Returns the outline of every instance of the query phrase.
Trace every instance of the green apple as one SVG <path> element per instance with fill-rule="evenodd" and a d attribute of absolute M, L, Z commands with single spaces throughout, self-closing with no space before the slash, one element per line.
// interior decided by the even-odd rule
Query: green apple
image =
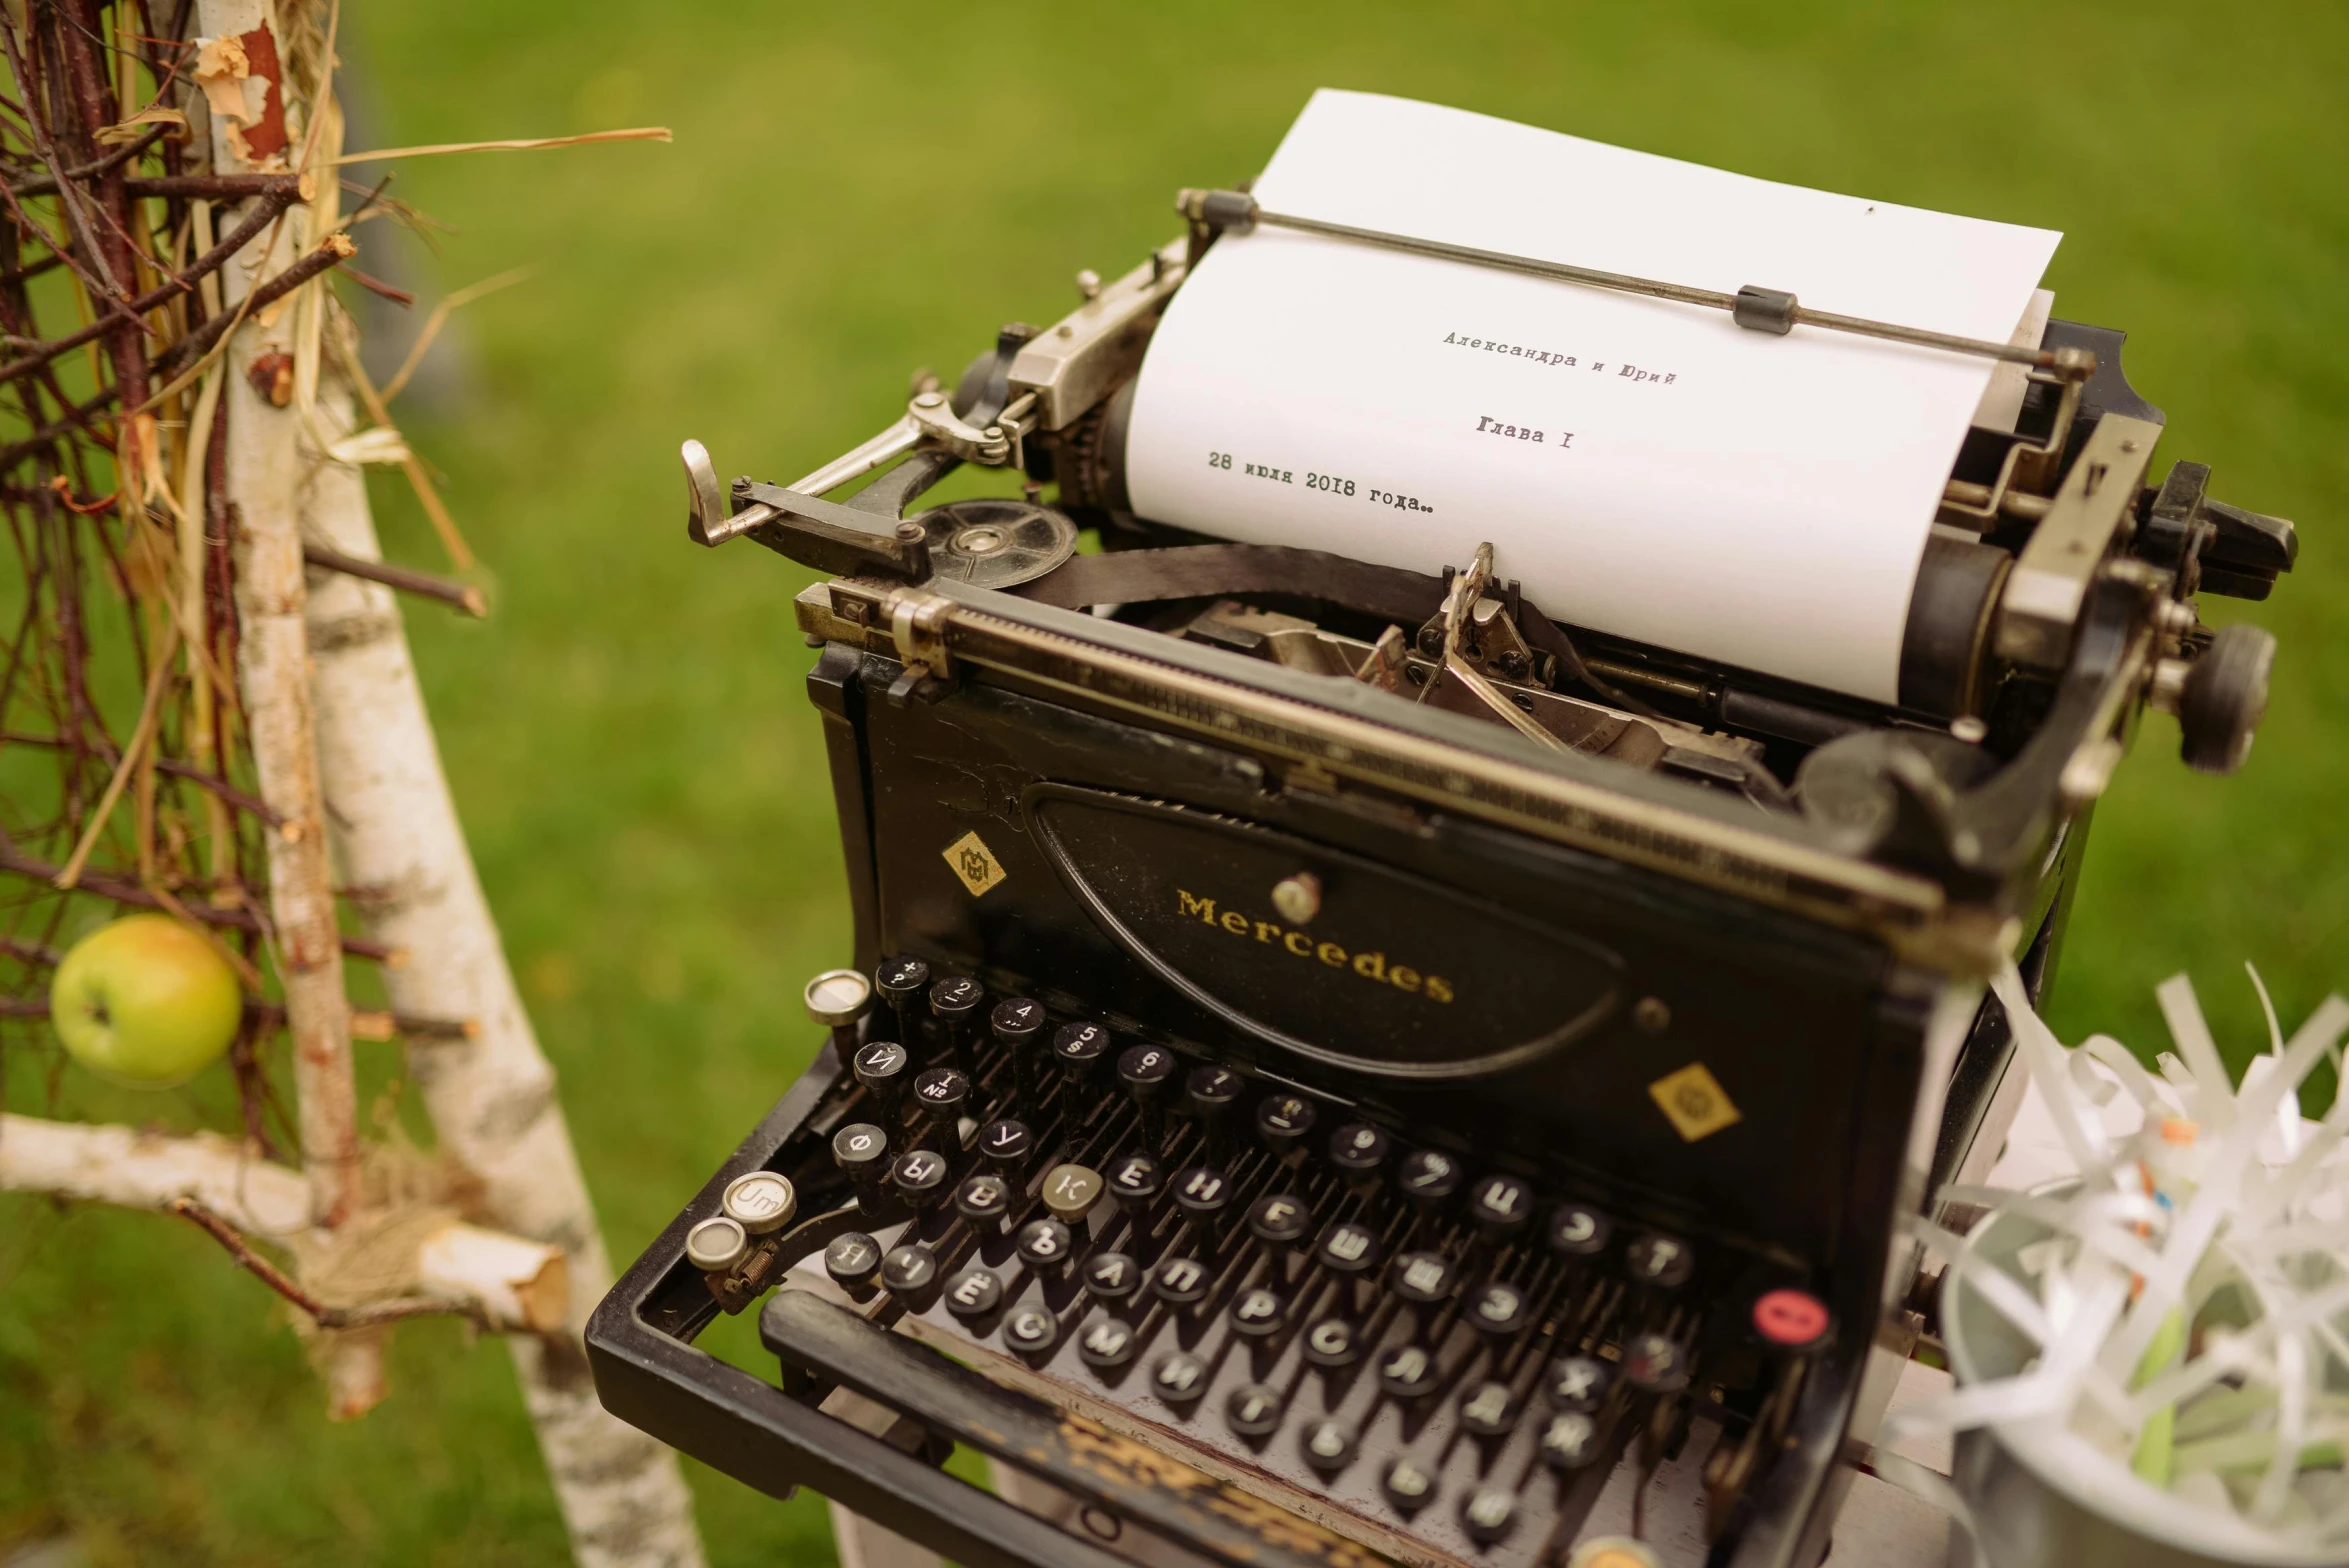
<path fill-rule="evenodd" d="M 69 1055 L 99 1075 L 131 1087 L 166 1088 L 183 1082 L 224 1055 L 238 1029 L 243 999 L 236 975 L 219 953 L 198 933 L 162 914 L 137 914 L 116 921 L 81 940 L 58 965 L 50 990 L 52 1022 Z"/>

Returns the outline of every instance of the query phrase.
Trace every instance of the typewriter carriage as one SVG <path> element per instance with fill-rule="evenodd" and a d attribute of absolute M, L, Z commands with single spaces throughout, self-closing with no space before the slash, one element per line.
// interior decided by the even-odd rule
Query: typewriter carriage
<path fill-rule="evenodd" d="M 692 538 L 712 546 L 743 534 L 833 576 L 799 595 L 847 855 L 861 975 L 899 954 L 1259 1080 L 1641 1224 L 1703 1238 L 1706 1293 L 1743 1302 L 1772 1281 L 1814 1288 L 1839 1327 L 1827 1349 L 1792 1374 L 1716 1324 L 1704 1331 L 1712 1367 L 1762 1381 L 1681 1406 L 1677 1429 L 1614 1436 L 1715 1504 L 1709 1560 L 1755 1568 L 1816 1561 L 1880 1395 L 1862 1395 L 1873 1344 L 1914 1338 L 1897 1217 L 1995 1151 L 2013 1100 L 2006 1021 L 1979 978 L 2014 955 L 2035 995 L 2054 970 L 2090 810 L 2147 703 L 2178 713 L 2196 766 L 2239 765 L 2261 710 L 2272 643 L 2244 627 L 2210 634 L 2191 608 L 2196 587 L 2261 598 L 2295 553 L 2290 525 L 2210 501 L 2199 464 L 2145 483 L 2160 418 L 2117 374 L 2119 334 L 2051 324 L 2060 367 L 2033 379 L 2016 432 L 1974 431 L 1952 477 L 1918 594 L 1898 705 L 1872 705 L 1552 623 L 1480 559 L 1437 579 L 1298 552 L 1220 545 L 1142 522 L 1122 503 L 1122 421 L 1151 324 L 1211 236 L 1194 230 L 1042 332 L 1008 327 L 948 394 L 924 385 L 890 428 L 790 487 L 718 480 L 699 444 L 686 447 Z M 1394 1517 L 1280 1449 L 1181 1435 L 1055 1348 L 1038 1365 L 989 1349 L 979 1377 L 906 1340 L 973 1350 L 935 1300 L 883 1333 L 795 1282 L 761 1316 L 781 1387 L 715 1363 L 689 1341 L 719 1310 L 741 1310 L 837 1233 L 910 1217 L 891 1197 L 861 1207 L 826 1143 L 871 1106 L 844 1060 L 863 1041 L 907 1029 L 833 1005 L 834 1043 L 607 1299 L 589 1336 L 601 1395 L 621 1415 L 769 1492 L 806 1482 L 968 1564 L 1108 1563 L 1102 1547 L 950 1481 L 932 1467 L 944 1433 L 1209 1560 L 1352 1563 L 1365 1547 L 1411 1563 L 1515 1563 L 1603 1517 L 1609 1462 L 1560 1485 L 1545 1525 L 1501 1544 L 1465 1536 L 1462 1515 Z M 792 1179 L 810 1219 L 728 1271 L 695 1270 L 682 1248 L 734 1176 L 764 1168 Z M 1685 1062 L 1736 1102 L 1729 1122 L 1690 1134 L 1655 1092 Z M 1023 496 L 906 512 L 964 461 L 1019 472 Z M 1719 1474 L 1671 1469 L 1695 1419 Z M 1077 528 L 1096 529 L 1106 553 L 1071 557 Z M 845 502 L 823 494 L 886 467 Z"/>

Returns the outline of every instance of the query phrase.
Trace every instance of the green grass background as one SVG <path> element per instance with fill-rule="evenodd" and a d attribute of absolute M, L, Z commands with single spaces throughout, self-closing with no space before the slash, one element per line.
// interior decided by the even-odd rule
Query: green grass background
<path fill-rule="evenodd" d="M 408 417 L 496 581 L 496 616 L 480 627 L 413 609 L 410 628 L 477 857 L 564 1095 L 615 1257 L 631 1257 L 808 1058 L 798 986 L 848 953 L 836 841 L 789 601 L 804 575 L 746 545 L 710 556 L 684 542 L 676 442 L 699 435 L 726 471 L 788 477 L 877 428 L 918 364 L 953 371 L 1006 319 L 1053 320 L 1079 267 L 1120 271 L 1172 232 L 1171 193 L 1251 172 L 1318 84 L 1403 92 L 1758 175 L 2068 231 L 2050 277 L 2062 314 L 2130 329 L 2129 374 L 2171 417 L 2170 454 L 2212 462 L 2222 496 L 2303 523 L 2304 567 L 2256 617 L 2282 638 L 2272 716 L 2243 776 L 2210 781 L 2180 767 L 2170 721 L 2154 718 L 2102 810 L 2054 1015 L 2067 1037 L 2103 1028 L 2144 1049 L 2163 1043 L 2150 986 L 2187 968 L 2238 1056 L 2263 1040 L 2242 963 L 2259 963 L 2288 1027 L 2348 975 L 2348 580 L 2333 524 L 2348 502 L 2349 8 L 2327 3 L 1645 5 L 1237 3 L 801 6 L 526 0 L 349 0 L 345 47 L 380 142 L 411 143 L 667 123 L 677 143 L 410 162 L 393 189 L 460 231 L 404 264 L 437 292 L 527 262 L 538 279 L 467 312 L 458 396 Z M 548 1563 L 565 1549 L 504 1355 L 429 1323 L 398 1336 L 392 1401 L 360 1424 L 330 1428 L 291 1335 L 203 1239 L 155 1220 L 0 1200 L 0 1545 L 71 1532 L 93 1562 Z M 779 1506 L 698 1468 L 692 1480 L 716 1563 L 822 1562 L 830 1547 L 814 1500 Z M 375 492 L 392 556 L 437 566 L 432 538 L 395 476 Z M 114 1101 L 68 1087 L 68 1108 L 184 1119 L 187 1100 Z M 373 224 L 360 234 L 375 255 L 410 243 Z"/>

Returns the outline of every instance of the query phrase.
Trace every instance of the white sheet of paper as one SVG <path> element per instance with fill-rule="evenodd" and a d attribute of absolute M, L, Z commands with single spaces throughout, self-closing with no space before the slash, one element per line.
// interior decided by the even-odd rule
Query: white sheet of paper
<path fill-rule="evenodd" d="M 1555 619 L 1873 699 L 1894 701 L 1907 604 L 1939 495 L 1993 362 L 1801 327 L 1783 338 L 1739 328 L 1723 313 L 1263 227 L 1220 240 L 1172 301 L 1139 374 L 1126 458 L 1130 495 L 1140 516 L 1230 539 L 1317 548 L 1433 574 L 1493 541 L 1499 570 Z M 1732 292 L 1745 285 L 1792 291 L 1812 307 L 2003 342 L 2013 333 L 2060 235 L 1780 185 L 1411 100 L 1325 89 L 1313 98 L 1254 187 L 1264 209 Z"/>

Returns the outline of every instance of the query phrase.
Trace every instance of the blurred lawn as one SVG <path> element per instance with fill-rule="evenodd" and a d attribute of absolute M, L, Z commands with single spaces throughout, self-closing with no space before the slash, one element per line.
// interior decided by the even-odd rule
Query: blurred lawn
<path fill-rule="evenodd" d="M 2172 418 L 2169 454 L 2212 462 L 2224 497 L 2304 522 L 2305 565 L 2259 618 L 2282 638 L 2273 714 L 2245 775 L 2220 782 L 2185 773 L 2158 717 L 2103 807 L 2055 1012 L 2061 1030 L 2164 1044 L 2150 986 L 2186 967 L 2239 1054 L 2262 1039 L 2242 962 L 2259 963 L 2288 1027 L 2349 974 L 2348 649 L 2333 519 L 2348 501 L 2349 12 L 2335 4 L 1887 5 L 1233 4 L 810 7 L 352 0 L 344 36 L 380 145 L 668 123 L 678 142 L 403 164 L 393 191 L 457 227 L 437 262 L 375 223 L 360 238 L 444 290 L 528 262 L 538 279 L 467 312 L 458 399 L 408 416 L 500 590 L 484 627 L 414 610 L 410 625 L 475 850 L 565 1097 L 615 1257 L 629 1258 L 805 1062 L 799 983 L 847 954 L 836 839 L 788 601 L 805 577 L 760 550 L 705 556 L 682 540 L 676 442 L 697 434 L 727 472 L 796 473 L 877 428 L 917 364 L 954 370 L 1006 319 L 1052 320 L 1079 266 L 1119 271 L 1173 231 L 1173 190 L 1249 173 L 1317 84 L 1398 91 L 1764 176 L 2068 231 L 2051 277 L 2062 314 L 2130 329 L 2129 374 Z M 292 1338 L 202 1239 L 151 1220 L 0 1200 L 0 1545 L 73 1530 L 94 1562 L 553 1563 L 564 1547 L 504 1356 L 430 1324 L 400 1334 L 392 1402 L 356 1426 L 328 1428 Z M 816 1502 L 780 1506 L 697 1470 L 703 1526 L 716 1563 L 819 1562 L 830 1550 Z M 390 553 L 437 566 L 432 537 L 396 481 L 376 487 Z M 180 1107 L 81 1097 L 69 1107 L 172 1116 Z"/>

